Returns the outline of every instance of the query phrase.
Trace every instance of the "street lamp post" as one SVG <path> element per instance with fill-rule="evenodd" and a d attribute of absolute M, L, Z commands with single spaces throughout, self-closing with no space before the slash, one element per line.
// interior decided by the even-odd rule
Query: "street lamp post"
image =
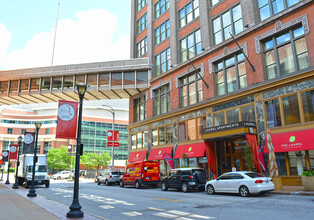
<path fill-rule="evenodd" d="M 21 147 L 21 145 L 23 138 L 21 135 L 18 137 L 18 152 L 17 157 L 16 172 L 15 179 L 15 183 L 12 188 L 14 189 L 18 189 L 19 188 L 18 183 L 18 172 L 19 162 L 20 164 L 19 159 L 19 154 Z"/>
<path fill-rule="evenodd" d="M 114 170 L 114 151 L 115 135 L 115 112 L 113 108 L 111 106 L 107 105 L 103 105 L 101 106 L 108 107 L 112 110 L 104 109 L 102 110 L 106 110 L 108 111 L 112 114 L 113 118 L 112 127 L 113 135 L 113 139 L 112 154 L 112 170 Z"/>
<path fill-rule="evenodd" d="M 37 122 L 35 123 L 36 131 L 36 136 L 35 143 L 34 154 L 33 161 L 32 174 L 32 178 L 31 187 L 28 194 L 26 195 L 29 197 L 35 197 L 37 196 L 34 185 L 35 185 L 35 171 L 37 159 L 37 150 L 38 138 L 39 130 L 42 124 L 42 123 Z"/>
<path fill-rule="evenodd" d="M 70 210 L 67 214 L 67 217 L 72 218 L 80 218 L 84 216 L 84 214 L 81 210 L 82 207 L 79 203 L 78 194 L 79 196 L 79 175 L 80 157 L 81 149 L 82 151 L 81 144 L 81 134 L 82 114 L 83 99 L 87 88 L 86 84 L 79 84 L 78 83 L 77 88 L 79 95 L 79 111 L 77 137 L 76 158 L 75 169 L 74 184 L 73 201 L 70 207 L 69 206 Z"/>

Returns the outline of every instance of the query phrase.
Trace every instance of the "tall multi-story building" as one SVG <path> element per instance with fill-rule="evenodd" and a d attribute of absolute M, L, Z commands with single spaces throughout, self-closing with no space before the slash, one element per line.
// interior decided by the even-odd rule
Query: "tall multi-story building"
<path fill-rule="evenodd" d="M 270 131 L 275 150 L 279 172 L 284 185 L 296 185 L 301 181 L 300 176 L 303 169 L 314 169 L 314 53 L 311 49 L 314 45 L 314 13 L 314 5 L 312 0 L 132 0 L 131 27 L 131 58 L 148 57 L 152 66 L 151 85 L 149 89 L 130 99 L 129 128 L 129 148 L 131 152 L 129 162 L 140 160 L 159 160 L 163 174 L 170 170 L 162 155 L 169 152 L 175 162 L 175 166 L 197 166 L 205 168 L 211 176 L 231 171 L 234 166 L 237 170 L 248 170 L 245 154 L 248 134 L 257 137 L 257 144 L 267 153 L 266 131 Z"/>
<path fill-rule="evenodd" d="M 43 123 L 39 131 L 37 153 L 46 153 L 52 148 L 57 148 L 61 146 L 76 145 L 76 140 L 56 138 L 57 116 L 57 103 L 45 104 L 33 104 L 3 107 L 0 111 L 0 152 L 3 150 L 8 150 L 10 144 L 18 144 L 18 137 L 26 132 L 35 132 L 35 123 L 39 122 Z M 119 147 L 115 147 L 114 153 L 114 157 L 121 166 L 125 166 L 125 161 L 128 157 L 128 133 L 127 129 L 128 121 L 128 104 L 127 100 L 110 100 L 108 101 L 94 101 L 84 103 L 82 120 L 81 139 L 84 147 L 84 151 L 98 153 L 107 152 L 112 156 L 112 147 L 108 146 L 107 132 L 112 129 L 113 115 L 106 110 L 112 111 L 107 107 L 102 104 L 110 105 L 115 110 L 115 130 L 119 132 Z"/>

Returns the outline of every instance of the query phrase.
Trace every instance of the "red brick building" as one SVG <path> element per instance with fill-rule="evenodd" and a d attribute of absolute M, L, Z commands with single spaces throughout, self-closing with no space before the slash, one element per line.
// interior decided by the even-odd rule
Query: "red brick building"
<path fill-rule="evenodd" d="M 296 185 L 303 170 L 314 168 L 314 141 L 309 144 L 313 135 L 298 136 L 292 132 L 300 132 L 304 134 L 314 134 L 314 52 L 310 50 L 314 45 L 314 28 L 313 1 L 308 0 L 156 0 L 132 0 L 131 51 L 131 58 L 148 57 L 152 66 L 152 72 L 150 80 L 151 86 L 148 90 L 130 99 L 129 122 L 129 136 L 130 162 L 147 159 L 160 161 L 162 172 L 168 172 L 169 168 L 161 155 L 166 152 L 171 154 L 175 161 L 175 166 L 203 167 L 211 176 L 229 171 L 234 167 L 238 170 L 248 169 L 244 151 L 247 144 L 247 134 L 256 135 L 258 145 L 265 151 L 266 133 L 267 129 L 271 130 L 273 141 L 279 144 L 275 148 L 279 172 L 284 185 Z M 279 147 L 287 143 L 279 138 L 291 135 L 297 138 L 290 148 Z"/>

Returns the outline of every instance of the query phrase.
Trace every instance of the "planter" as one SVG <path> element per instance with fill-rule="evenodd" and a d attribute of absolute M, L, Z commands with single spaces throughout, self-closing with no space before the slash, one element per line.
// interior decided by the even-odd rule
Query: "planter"
<path fill-rule="evenodd" d="M 314 191 L 314 176 L 302 176 L 302 181 L 304 188 L 305 191 Z"/>

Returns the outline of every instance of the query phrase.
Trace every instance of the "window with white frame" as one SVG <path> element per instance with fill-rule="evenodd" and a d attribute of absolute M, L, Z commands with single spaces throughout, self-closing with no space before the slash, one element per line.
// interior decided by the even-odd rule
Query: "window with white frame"
<path fill-rule="evenodd" d="M 142 96 L 140 98 L 134 99 L 134 117 L 135 115 L 134 120 L 136 122 L 138 122 L 142 120 L 146 119 L 146 95 Z"/>
<path fill-rule="evenodd" d="M 306 68 L 309 66 L 308 52 L 306 42 L 304 35 L 304 31 L 303 27 L 298 27 L 288 31 L 279 35 L 280 36 L 275 36 L 268 40 L 263 43 L 264 55 L 264 60 L 266 72 L 267 79 L 272 79 L 299 70 Z"/>
<path fill-rule="evenodd" d="M 258 4 L 260 16 L 261 21 L 262 21 L 270 17 L 299 2 L 301 0 L 258 0 Z"/>
<path fill-rule="evenodd" d="M 201 35 L 200 30 L 196 30 L 198 31 L 194 32 L 181 40 L 180 42 L 180 46 L 181 62 L 183 62 L 187 60 L 187 57 L 191 58 L 198 54 L 202 52 L 201 39 Z"/>
<path fill-rule="evenodd" d="M 165 84 L 167 85 L 162 86 L 157 89 L 156 88 L 153 92 L 154 100 L 154 113 L 155 117 L 157 115 L 163 114 L 170 111 L 171 110 L 171 106 L 170 93 L 169 84 Z"/>
<path fill-rule="evenodd" d="M 141 33 L 142 31 L 146 29 L 147 25 L 147 13 L 141 17 L 137 22 L 137 34 Z"/>
<path fill-rule="evenodd" d="M 143 55 L 147 53 L 147 37 L 146 37 L 140 41 L 139 42 L 137 45 L 137 58 L 139 58 L 143 56 Z"/>
<path fill-rule="evenodd" d="M 172 144 L 173 142 L 173 126 L 171 125 L 166 125 L 168 126 L 164 126 L 156 128 L 152 130 L 152 145 L 155 146 L 161 145 Z"/>
<path fill-rule="evenodd" d="M 194 20 L 194 19 L 199 17 L 199 0 L 193 0 L 179 11 L 179 22 L 180 28 L 184 27 L 187 24 Z"/>
<path fill-rule="evenodd" d="M 155 57 L 155 75 L 156 77 L 165 72 L 169 70 L 171 65 L 171 57 L 170 48 L 167 49 L 163 51 Z"/>
<path fill-rule="evenodd" d="M 159 0 L 155 5 L 154 9 L 155 15 L 155 19 L 156 19 L 166 11 L 169 9 L 169 0 Z"/>
<path fill-rule="evenodd" d="M 196 103 L 203 101 L 203 91 L 202 80 L 198 73 L 193 73 L 185 76 L 179 79 L 180 95 L 180 106 L 183 107 L 195 104 Z"/>
<path fill-rule="evenodd" d="M 211 4 L 211 6 L 213 6 L 217 4 L 222 1 L 224 0 L 210 0 Z"/>
<path fill-rule="evenodd" d="M 225 40 L 229 39 L 231 37 L 230 33 L 234 35 L 235 35 L 243 31 L 243 25 L 242 16 L 241 5 L 237 5 L 236 7 L 232 8 L 221 15 L 217 18 L 213 20 L 213 24 L 214 38 L 215 44 L 218 44 Z"/>
<path fill-rule="evenodd" d="M 233 56 L 227 59 L 221 61 L 215 64 L 215 74 L 216 92 L 217 96 L 232 92 L 247 87 L 246 69 L 244 60 L 244 56 L 242 53 Z"/>
<path fill-rule="evenodd" d="M 138 12 L 147 4 L 147 0 L 137 0 L 137 10 Z"/>
<path fill-rule="evenodd" d="M 167 21 L 163 23 L 155 29 L 155 43 L 156 45 L 160 43 L 166 39 L 170 37 L 170 20 L 167 20 Z"/>

